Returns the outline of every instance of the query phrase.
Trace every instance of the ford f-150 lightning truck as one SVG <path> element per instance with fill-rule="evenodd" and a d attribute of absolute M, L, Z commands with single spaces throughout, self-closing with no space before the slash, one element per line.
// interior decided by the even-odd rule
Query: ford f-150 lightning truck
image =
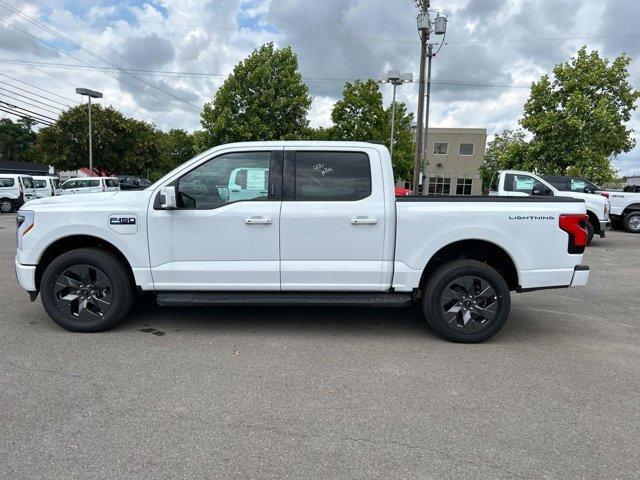
<path fill-rule="evenodd" d="M 18 212 L 16 271 L 20 285 L 35 299 L 40 294 L 44 308 L 54 321 L 70 331 L 91 332 L 108 329 L 124 319 L 139 292 L 152 292 L 161 306 L 260 304 L 403 306 L 418 302 L 429 324 L 439 335 L 455 341 L 478 342 L 493 336 L 504 324 L 510 311 L 510 292 L 586 285 L 590 269 L 581 263 L 587 239 L 585 201 L 561 197 L 397 197 L 394 193 L 394 177 L 388 149 L 376 144 L 347 142 L 263 142 L 220 145 L 181 165 L 145 190 L 108 192 L 46 198 L 29 202 Z"/>

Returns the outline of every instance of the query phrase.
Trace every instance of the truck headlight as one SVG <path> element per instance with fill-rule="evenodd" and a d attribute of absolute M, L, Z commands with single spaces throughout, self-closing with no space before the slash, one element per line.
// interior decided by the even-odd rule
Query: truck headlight
<path fill-rule="evenodd" d="M 17 225 L 16 240 L 17 238 L 17 247 L 20 251 L 22 248 L 22 239 L 27 233 L 33 229 L 34 225 L 34 218 L 35 216 L 33 211 L 25 210 L 19 210 L 16 217 Z"/>

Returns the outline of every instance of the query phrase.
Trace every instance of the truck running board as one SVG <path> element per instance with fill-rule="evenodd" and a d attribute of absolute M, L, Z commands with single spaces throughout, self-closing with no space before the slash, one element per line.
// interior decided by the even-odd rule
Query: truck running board
<path fill-rule="evenodd" d="M 156 300 L 158 305 L 163 306 L 236 306 L 240 305 L 273 306 L 287 305 L 306 306 L 398 307 L 408 307 L 413 301 L 410 293 L 364 293 L 355 292 L 351 293 L 335 292 L 276 292 L 272 293 L 256 292 L 178 292 L 161 292 L 157 294 Z"/>

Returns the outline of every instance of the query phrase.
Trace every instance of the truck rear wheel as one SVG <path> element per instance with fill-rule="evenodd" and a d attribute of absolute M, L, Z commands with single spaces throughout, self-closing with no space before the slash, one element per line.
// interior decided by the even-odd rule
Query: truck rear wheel
<path fill-rule="evenodd" d="M 59 325 L 68 330 L 79 332 L 97 332 L 111 328 L 121 321 L 131 308 L 135 298 L 135 290 L 130 273 L 119 257 L 112 253 L 98 248 L 81 248 L 64 253 L 50 263 L 43 274 L 40 286 L 43 306 L 52 319 Z"/>
<path fill-rule="evenodd" d="M 510 308 L 510 294 L 508 286 L 502 276 L 493 268 L 484 263 L 474 260 L 455 260 L 442 265 L 427 281 L 423 296 L 423 313 L 433 330 L 442 337 L 457 342 L 472 343 L 484 341 L 496 334 L 506 322 Z"/>
<path fill-rule="evenodd" d="M 631 233 L 640 233 L 640 212 L 632 212 L 624 216 L 623 225 L 625 230 Z"/>
<path fill-rule="evenodd" d="M 586 221 L 585 223 L 585 227 L 587 231 L 588 235 L 587 240 L 587 244 L 591 243 L 595 233 L 595 229 L 593 225 L 590 221 Z"/>

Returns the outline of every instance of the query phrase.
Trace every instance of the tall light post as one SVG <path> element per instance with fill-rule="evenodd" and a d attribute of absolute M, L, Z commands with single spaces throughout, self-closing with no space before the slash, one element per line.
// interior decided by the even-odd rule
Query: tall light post
<path fill-rule="evenodd" d="M 88 110 L 89 132 L 89 168 L 90 176 L 93 176 L 93 169 L 92 146 L 92 132 L 91 109 L 91 98 L 103 98 L 103 93 L 84 88 L 76 88 L 76 93 L 88 97 Z"/>
<path fill-rule="evenodd" d="M 393 161 L 394 138 L 395 128 L 396 95 L 396 90 L 397 86 L 413 81 L 413 73 L 402 73 L 392 70 L 388 72 L 386 79 L 380 80 L 380 83 L 391 83 L 393 87 L 392 112 L 391 121 L 390 148 L 390 156 Z"/>

